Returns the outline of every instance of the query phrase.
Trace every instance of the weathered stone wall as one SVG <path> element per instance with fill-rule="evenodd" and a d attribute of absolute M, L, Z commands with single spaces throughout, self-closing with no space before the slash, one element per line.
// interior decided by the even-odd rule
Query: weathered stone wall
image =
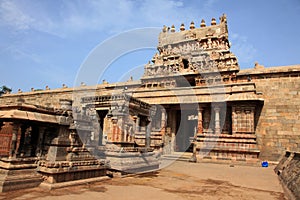
<path fill-rule="evenodd" d="M 285 157 L 284 155 L 275 169 L 276 174 L 277 173 L 285 191 L 285 192 L 289 199 L 294 200 L 300 199 L 300 186 L 299 188 L 300 182 L 300 153 L 298 152 L 286 152 Z"/>
<path fill-rule="evenodd" d="M 0 96 L 0 105 L 15 104 L 19 102 L 53 108 L 60 108 L 60 99 L 66 99 L 73 100 L 77 105 L 81 103 L 81 97 L 89 97 L 102 95 L 106 95 L 114 93 L 119 93 L 123 91 L 125 86 L 130 89 L 131 88 L 135 88 L 140 85 L 140 81 L 133 81 L 131 82 L 127 82 L 115 84 L 102 84 L 95 86 L 82 86 L 74 88 L 63 88 L 26 92 L 22 92 L 10 94 L 5 94 L 2 96 Z"/>
<path fill-rule="evenodd" d="M 73 94 L 72 93 L 72 89 L 59 89 L 55 90 L 39 91 L 32 92 L 20 93 L 4 95 L 5 96 L 0 97 L 0 103 L 1 105 L 10 104 L 15 104 L 19 102 L 24 102 L 22 103 L 37 105 L 41 106 L 58 108 L 60 107 L 59 100 L 62 99 L 72 99 Z"/>
<path fill-rule="evenodd" d="M 257 91 L 261 91 L 265 100 L 264 105 L 259 120 L 257 129 L 258 143 L 260 145 L 261 153 L 260 157 L 263 159 L 278 160 L 283 153 L 287 150 L 296 151 L 300 151 L 300 77 L 283 77 L 281 78 L 277 78 L 261 79 L 256 82 Z"/>
<path fill-rule="evenodd" d="M 252 69 L 246 70 L 241 70 L 237 75 L 237 82 L 254 82 L 256 86 L 256 92 L 261 93 L 260 97 L 264 99 L 264 104 L 260 113 L 260 116 L 256 116 L 258 120 L 256 131 L 258 146 L 261 152 L 259 158 L 274 161 L 278 161 L 280 157 L 287 150 L 296 151 L 300 151 L 300 65 L 296 66 L 290 66 L 269 68 L 265 68 L 261 70 Z M 71 99 L 75 98 L 79 99 L 83 96 L 105 95 L 113 93 L 122 92 L 125 86 L 129 88 L 128 91 L 141 91 L 132 95 L 145 101 L 142 94 L 145 94 L 141 90 L 147 90 L 147 88 L 136 89 L 141 86 L 139 81 L 136 82 L 129 82 L 114 84 L 104 84 L 98 85 L 95 91 L 95 87 L 85 86 L 77 88 L 75 94 L 72 88 L 65 88 L 50 90 L 11 94 L 0 97 L 0 104 L 3 105 L 11 103 L 16 103 L 22 98 L 26 103 L 49 107 L 60 108 L 59 99 Z M 160 103 L 161 98 L 147 95 L 147 103 Z M 80 104 L 80 99 L 76 102 Z M 153 89 L 151 91 L 156 92 Z"/>
<path fill-rule="evenodd" d="M 252 78 L 251 81 L 255 82 L 257 91 L 262 93 L 261 97 L 264 99 L 264 104 L 260 114 L 256 130 L 256 133 L 259 147 L 261 151 L 260 158 L 269 160 L 278 161 L 281 155 L 283 155 L 286 150 L 295 151 L 300 151 L 300 76 L 300 65 L 292 70 L 288 71 L 288 67 L 274 68 L 271 70 L 266 68 L 263 73 L 249 73 Z"/>

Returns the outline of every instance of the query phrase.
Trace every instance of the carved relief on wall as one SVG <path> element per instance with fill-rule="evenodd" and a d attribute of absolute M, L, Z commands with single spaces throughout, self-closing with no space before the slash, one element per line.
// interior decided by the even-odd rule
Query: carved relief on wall
<path fill-rule="evenodd" d="M 201 28 L 195 28 L 194 23 L 191 23 L 190 30 L 185 30 L 184 25 L 181 25 L 180 32 L 175 33 L 175 28 L 173 25 L 170 33 L 168 27 L 164 27 L 163 31 L 159 37 L 158 53 L 155 54 L 151 63 L 146 64 L 143 78 L 142 79 L 144 84 L 146 79 L 151 78 L 159 78 L 168 76 L 187 75 L 197 75 L 202 73 L 217 72 L 224 73 L 239 71 L 237 59 L 234 54 L 230 52 L 230 45 L 228 39 L 228 33 L 226 20 L 226 16 L 222 16 L 218 25 L 214 22 L 210 27 L 206 27 L 201 21 Z M 145 84 L 159 86 L 161 80 L 157 80 L 152 83 L 150 80 Z"/>
<path fill-rule="evenodd" d="M 158 87 L 163 88 L 167 87 L 165 88 L 171 88 L 176 87 L 176 83 L 175 79 L 170 79 L 166 78 L 158 81 L 156 80 L 149 81 L 151 80 L 148 80 L 144 82 L 144 86 L 147 88 L 156 88 Z"/>
<path fill-rule="evenodd" d="M 194 51 L 202 51 L 202 49 L 200 43 L 196 40 L 192 40 L 194 41 L 184 42 L 186 43 L 172 44 L 172 45 L 170 44 L 161 48 L 160 49 L 160 55 L 163 56 L 167 56 L 171 55 L 178 54 L 190 53 Z M 157 55 L 155 55 L 154 58 L 154 60 L 157 59 Z"/>
<path fill-rule="evenodd" d="M 254 121 L 255 107 L 253 106 L 246 106 L 248 107 L 240 106 L 233 106 L 232 109 L 232 122 L 233 120 L 232 127 L 232 132 L 235 133 L 254 133 Z"/>

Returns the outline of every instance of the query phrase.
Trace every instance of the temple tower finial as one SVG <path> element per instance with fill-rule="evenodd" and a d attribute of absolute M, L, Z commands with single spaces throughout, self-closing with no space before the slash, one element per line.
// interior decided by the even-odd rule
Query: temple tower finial
<path fill-rule="evenodd" d="M 162 30 L 163 32 L 167 32 L 168 29 L 166 25 L 164 25 Z"/>
<path fill-rule="evenodd" d="M 184 23 L 182 23 L 180 27 L 180 31 L 184 31 L 185 29 Z"/>
<path fill-rule="evenodd" d="M 206 27 L 205 20 L 203 19 L 202 18 L 200 27 Z"/>
<path fill-rule="evenodd" d="M 190 24 L 190 29 L 192 29 L 190 30 L 195 29 L 195 23 L 192 21 Z"/>
<path fill-rule="evenodd" d="M 175 28 L 174 23 L 171 27 L 171 30 L 170 30 L 173 34 L 175 32 Z"/>
<path fill-rule="evenodd" d="M 216 25 L 216 19 L 214 18 L 212 18 L 211 23 L 211 25 Z"/>

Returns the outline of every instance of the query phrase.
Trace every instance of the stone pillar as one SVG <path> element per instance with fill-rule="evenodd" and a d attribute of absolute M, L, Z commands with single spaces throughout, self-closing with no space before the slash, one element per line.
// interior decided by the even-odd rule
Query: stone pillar
<path fill-rule="evenodd" d="M 43 141 L 45 130 L 47 128 L 43 127 L 40 127 L 39 130 L 38 142 L 36 151 L 36 155 L 39 157 L 43 155 L 42 154 Z"/>
<path fill-rule="evenodd" d="M 140 119 L 137 115 L 136 122 L 135 126 L 136 124 L 136 129 L 135 129 L 137 133 L 140 131 Z"/>
<path fill-rule="evenodd" d="M 254 132 L 255 128 L 255 107 L 252 107 L 250 113 L 250 123 L 251 127 L 250 130 L 253 134 L 255 131 Z"/>
<path fill-rule="evenodd" d="M 232 107 L 232 134 L 236 134 L 237 130 L 237 119 L 236 108 L 234 107 Z"/>
<path fill-rule="evenodd" d="M 16 157 L 17 143 L 18 134 L 20 126 L 20 124 L 19 123 L 15 123 L 14 121 L 13 126 L 12 135 L 12 139 L 10 148 L 9 157 L 11 158 Z"/>
<path fill-rule="evenodd" d="M 215 115 L 215 134 L 219 134 L 221 133 L 220 126 L 220 108 L 218 107 L 214 107 Z"/>
<path fill-rule="evenodd" d="M 126 135 L 124 117 L 123 115 L 120 119 L 119 117 L 118 123 L 120 125 L 116 128 L 118 128 L 119 141 L 121 142 L 125 142 L 126 137 L 125 133 Z"/>
<path fill-rule="evenodd" d="M 129 140 L 130 142 L 134 142 L 134 134 L 133 125 L 129 127 Z"/>
<path fill-rule="evenodd" d="M 198 113 L 198 118 L 197 127 L 197 131 L 194 136 L 194 139 L 192 143 L 193 143 L 193 152 L 192 156 L 189 161 L 192 162 L 197 162 L 197 155 L 196 157 L 197 151 L 197 134 L 203 134 L 203 124 L 202 113 L 203 109 L 204 108 L 200 107 L 197 109 Z"/>
<path fill-rule="evenodd" d="M 123 137 L 121 141 L 124 142 L 129 142 L 127 141 L 128 137 L 127 139 L 128 133 L 128 125 L 127 127 L 126 123 L 122 129 L 122 136 L 123 134 L 122 138 Z"/>
<path fill-rule="evenodd" d="M 161 112 L 161 134 L 164 135 L 166 131 L 166 113 L 165 112 Z"/>
<path fill-rule="evenodd" d="M 111 122 L 111 130 L 110 130 L 112 134 L 111 133 L 112 137 L 111 135 L 111 141 L 114 142 L 118 141 L 118 123 L 117 125 L 118 120 L 117 117 L 112 117 Z"/>
<path fill-rule="evenodd" d="M 170 123 L 171 131 L 171 132 L 175 134 L 176 130 L 176 125 L 177 127 L 176 123 L 176 119 L 177 121 L 176 116 L 176 110 L 172 110 L 168 113 L 170 113 L 169 117 L 170 119 L 168 123 Z"/>
<path fill-rule="evenodd" d="M 209 128 L 210 120 L 210 113 L 208 108 L 207 107 L 204 111 L 203 120 L 203 130 L 204 128 L 206 132 L 210 132 L 209 131 L 210 126 Z"/>
<path fill-rule="evenodd" d="M 146 132 L 145 145 L 146 148 L 150 148 L 151 142 L 151 119 L 149 119 L 148 122 L 148 124 L 146 128 Z"/>
<path fill-rule="evenodd" d="M 105 138 L 106 135 L 106 138 L 104 143 L 106 143 L 108 141 L 112 141 L 112 123 L 111 119 L 106 116 L 105 117 L 103 121 L 103 130 L 102 130 L 104 138 Z"/>
<path fill-rule="evenodd" d="M 175 143 L 176 137 L 176 132 L 177 120 L 176 116 L 177 112 L 176 110 L 171 110 L 170 115 L 170 119 L 171 117 L 170 121 L 171 133 L 170 138 L 171 136 L 171 142 L 170 146 L 171 152 L 174 152 L 176 147 Z"/>
<path fill-rule="evenodd" d="M 202 113 L 203 109 L 204 108 L 200 107 L 198 109 L 198 117 L 197 130 L 197 134 L 202 134 L 203 132 L 203 122 L 201 121 L 203 121 L 202 117 Z"/>

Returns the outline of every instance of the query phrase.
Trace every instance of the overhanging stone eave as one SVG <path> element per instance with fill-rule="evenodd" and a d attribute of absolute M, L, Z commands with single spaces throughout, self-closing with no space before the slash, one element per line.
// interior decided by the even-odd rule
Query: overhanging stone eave
<path fill-rule="evenodd" d="M 47 123 L 57 124 L 59 123 L 55 115 L 44 114 L 42 113 L 37 113 L 28 111 L 16 110 L 15 109 L 13 110 L 0 111 L 0 120 L 3 121 L 13 121 L 18 120 L 23 121 L 33 121 Z"/>
<path fill-rule="evenodd" d="M 243 98 L 239 98 L 231 97 L 231 94 L 230 96 L 226 98 L 226 102 L 239 102 L 244 101 L 242 102 L 249 101 L 254 101 L 263 103 L 264 101 L 264 99 L 263 98 L 255 97 Z"/>

